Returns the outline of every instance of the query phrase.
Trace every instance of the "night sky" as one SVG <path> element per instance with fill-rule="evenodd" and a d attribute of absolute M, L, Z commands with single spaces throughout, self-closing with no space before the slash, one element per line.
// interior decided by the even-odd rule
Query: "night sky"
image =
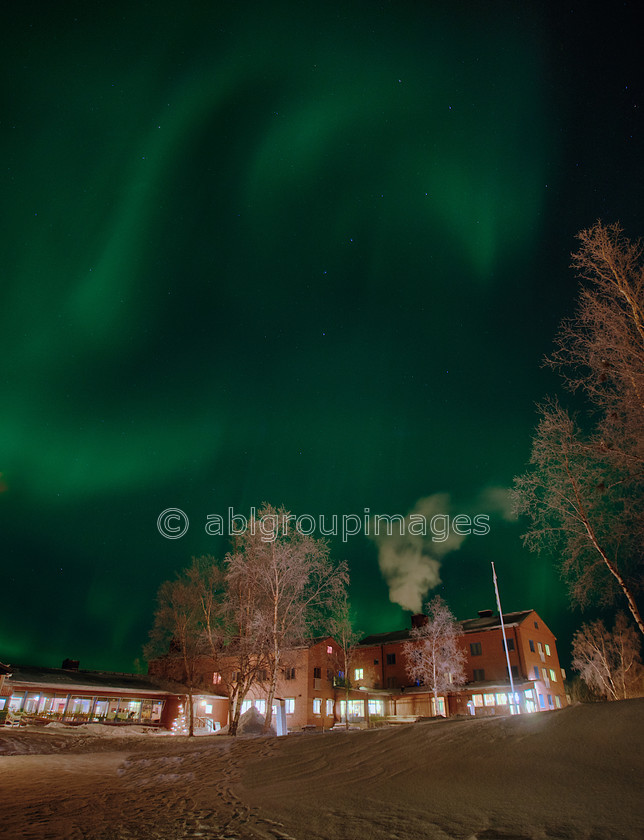
<path fill-rule="evenodd" d="M 508 520 L 503 490 L 527 466 L 537 400 L 560 389 L 556 376 L 540 367 L 562 317 L 573 312 L 577 282 L 569 266 L 576 232 L 598 220 L 621 221 L 630 237 L 643 234 L 641 193 L 643 180 L 641 32 L 634 3 L 598 4 L 553 2 L 411 3 L 24 2 L 2 10 L 1 185 L 0 365 L 0 661 L 57 666 L 67 656 L 92 669 L 132 670 L 148 634 L 158 585 L 200 554 L 225 555 L 229 540 L 204 532 L 208 514 L 244 513 L 266 501 L 312 517 L 424 511 L 490 515 L 490 533 L 444 543 L 420 538 L 405 546 L 358 537 L 332 539 L 333 557 L 349 561 L 358 626 L 365 634 L 406 627 L 410 613 L 392 601 L 379 564 L 396 557 L 405 584 L 429 580 L 461 619 L 495 604 L 489 561 L 495 561 L 505 611 L 535 608 L 558 636 L 565 664 L 572 631 L 584 618 L 571 610 L 552 558 L 531 555 L 521 544 L 522 524 Z M 187 512 L 191 527 L 182 539 L 165 540 L 156 529 L 159 513 L 173 506 Z"/>

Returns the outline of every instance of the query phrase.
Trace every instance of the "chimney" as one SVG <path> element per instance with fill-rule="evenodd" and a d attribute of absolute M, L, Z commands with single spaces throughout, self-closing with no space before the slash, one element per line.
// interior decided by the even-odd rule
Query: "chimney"
<path fill-rule="evenodd" d="M 420 613 L 421 614 L 415 614 L 411 616 L 411 623 L 413 629 L 418 628 L 427 625 L 428 621 L 428 616 L 424 614 Z"/>
<path fill-rule="evenodd" d="M 478 613 L 479 618 L 489 618 L 493 616 L 493 610 L 489 609 L 484 609 L 486 610 L 479 610 Z"/>
<path fill-rule="evenodd" d="M 65 659 L 62 663 L 61 669 L 65 670 L 78 671 L 79 669 L 79 661 L 77 660 Z"/>

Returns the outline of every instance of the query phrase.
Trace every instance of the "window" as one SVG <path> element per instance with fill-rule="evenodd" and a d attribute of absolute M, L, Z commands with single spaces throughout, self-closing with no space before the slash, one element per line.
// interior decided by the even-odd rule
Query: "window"
<path fill-rule="evenodd" d="M 541 709 L 545 709 L 545 705 L 544 696 L 541 694 L 538 695 L 539 701 L 539 705 Z"/>
<path fill-rule="evenodd" d="M 260 714 L 265 715 L 266 709 L 266 699 L 256 699 L 253 704 L 256 709 Z"/>
<path fill-rule="evenodd" d="M 213 684 L 220 684 L 222 680 L 221 674 L 219 672 L 215 672 L 214 671 L 212 680 Z"/>
<path fill-rule="evenodd" d="M 326 669 L 326 675 L 327 681 L 332 682 L 333 682 L 334 675 L 332 669 Z"/>
<path fill-rule="evenodd" d="M 557 680 L 556 674 L 554 670 L 553 669 L 549 669 L 550 680 L 553 682 L 556 682 Z"/>
<path fill-rule="evenodd" d="M 396 654 L 394 653 L 390 653 L 386 654 L 386 664 L 389 665 L 395 665 L 396 663 Z"/>
<path fill-rule="evenodd" d="M 357 680 L 361 680 L 364 678 L 363 675 L 363 668 L 358 668 L 354 669 L 354 679 Z"/>
<path fill-rule="evenodd" d="M 550 709 L 554 708 L 553 698 L 552 695 L 548 694 L 547 696 L 548 700 L 548 704 Z"/>
<path fill-rule="evenodd" d="M 231 675 L 232 682 L 237 682 L 239 679 L 239 672 L 235 671 L 233 671 Z"/>
<path fill-rule="evenodd" d="M 543 656 L 543 648 L 541 642 L 538 642 L 537 645 L 539 654 Z"/>
<path fill-rule="evenodd" d="M 534 625 L 535 629 L 539 629 L 539 625 L 537 621 L 534 621 Z"/>
<path fill-rule="evenodd" d="M 546 643 L 545 646 L 545 651 L 547 656 L 550 656 L 551 654 L 550 648 L 549 644 Z"/>
<path fill-rule="evenodd" d="M 474 669 L 473 672 L 473 680 L 476 682 L 484 681 L 485 679 L 485 673 L 484 669 Z"/>
<path fill-rule="evenodd" d="M 532 689 L 529 689 L 524 692 L 526 700 L 533 700 L 533 693 Z"/>
<path fill-rule="evenodd" d="M 484 695 L 484 705 L 487 706 L 494 706 L 495 704 L 495 695 L 492 693 L 488 693 Z"/>
<path fill-rule="evenodd" d="M 379 664 L 379 660 L 378 659 L 374 659 L 373 662 L 374 665 L 378 665 Z"/>
<path fill-rule="evenodd" d="M 515 645 L 514 640 L 513 638 L 509 638 L 508 640 L 507 638 L 507 652 L 511 652 L 515 650 Z M 505 644 L 504 646 L 504 651 L 505 649 Z"/>
<path fill-rule="evenodd" d="M 482 707 L 483 705 L 483 695 L 481 694 L 473 694 L 472 696 L 472 700 L 475 707 Z"/>
<path fill-rule="evenodd" d="M 368 699 L 368 707 L 369 715 L 382 716 L 383 714 L 383 701 L 375 699 Z"/>
<path fill-rule="evenodd" d="M 511 665 L 511 671 L 513 679 L 518 679 L 519 677 L 519 673 L 518 666 L 514 665 Z"/>
<path fill-rule="evenodd" d="M 313 701 L 313 713 L 317 715 L 321 714 L 321 698 L 314 698 Z"/>
<path fill-rule="evenodd" d="M 440 697 L 436 698 L 432 697 L 431 700 L 431 704 L 433 716 L 445 716 L 445 702 L 444 697 Z"/>
<path fill-rule="evenodd" d="M 313 675 L 314 679 L 321 679 L 321 668 L 319 667 L 314 667 L 313 671 Z"/>
<path fill-rule="evenodd" d="M 205 714 L 212 714 L 213 708 L 212 704 L 209 704 L 205 703 Z"/>
<path fill-rule="evenodd" d="M 326 715 L 330 717 L 331 716 L 333 716 L 334 708 L 334 703 L 333 699 L 328 698 L 326 701 Z"/>
<path fill-rule="evenodd" d="M 529 647 L 530 651 L 534 653 L 535 652 L 535 648 L 534 641 L 530 639 L 529 642 Z"/>
<path fill-rule="evenodd" d="M 261 682 L 265 682 L 267 679 L 267 671 L 264 669 L 262 669 L 258 671 L 258 680 Z"/>
<path fill-rule="evenodd" d="M 507 694 L 503 693 L 497 693 L 496 696 L 496 701 L 497 705 L 507 705 L 508 699 Z"/>
<path fill-rule="evenodd" d="M 537 666 L 534 666 L 533 671 L 535 681 L 539 679 L 539 670 Z"/>
<path fill-rule="evenodd" d="M 295 705 L 295 697 L 286 697 L 285 700 L 285 710 L 286 714 L 293 714 Z"/>
<path fill-rule="evenodd" d="M 294 680 L 295 678 L 295 668 L 286 668 L 284 672 L 285 678 L 287 680 Z"/>
<path fill-rule="evenodd" d="M 242 702 L 241 709 L 241 714 L 243 714 L 251 708 L 252 702 L 251 700 L 245 700 Z"/>
<path fill-rule="evenodd" d="M 560 695 L 555 695 L 555 702 L 556 708 L 560 709 L 562 707 L 561 700 L 559 696 Z"/>
<path fill-rule="evenodd" d="M 333 649 L 332 645 L 327 645 L 327 654 L 332 655 L 333 653 Z"/>
<path fill-rule="evenodd" d="M 470 650 L 472 656 L 477 656 L 482 654 L 482 646 L 480 642 L 470 643 Z"/>

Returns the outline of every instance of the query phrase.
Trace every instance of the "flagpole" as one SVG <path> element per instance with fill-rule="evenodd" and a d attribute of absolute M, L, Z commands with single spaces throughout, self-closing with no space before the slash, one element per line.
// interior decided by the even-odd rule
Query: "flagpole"
<path fill-rule="evenodd" d="M 503 641 L 512 695 L 512 701 L 510 705 L 511 713 L 513 708 L 516 706 L 516 713 L 520 713 L 520 705 L 516 703 L 516 698 L 510 662 L 502 610 L 500 600 L 497 578 L 494 563 L 492 560 L 491 566 L 492 566 L 494 586 L 495 590 L 497 604 L 499 612 L 501 628 L 502 629 Z"/>

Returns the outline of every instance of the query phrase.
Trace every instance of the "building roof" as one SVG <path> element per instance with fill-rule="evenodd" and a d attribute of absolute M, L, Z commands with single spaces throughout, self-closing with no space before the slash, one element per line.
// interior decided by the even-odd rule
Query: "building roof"
<path fill-rule="evenodd" d="M 493 629 L 500 626 L 500 615 L 486 616 L 488 615 L 474 619 L 470 619 L 460 622 L 464 632 L 476 631 Z M 503 620 L 505 626 L 521 624 L 534 610 L 530 609 L 528 610 L 507 613 L 503 614 Z"/>
<path fill-rule="evenodd" d="M 162 683 L 144 675 L 65 669 L 46 668 L 40 667 L 15 665 L 10 668 L 11 684 L 31 684 L 61 689 L 84 688 L 102 690 L 127 690 L 131 692 L 143 691 L 164 694 L 170 693 L 168 689 L 163 687 Z"/>
<path fill-rule="evenodd" d="M 385 633 L 373 634 L 364 638 L 359 642 L 359 646 L 372 646 L 405 641 L 411 639 L 411 628 Z M 465 633 L 477 631 L 491 630 L 500 626 L 500 615 L 486 615 L 458 622 Z M 502 614 L 505 626 L 520 624 L 534 611 L 530 609 L 521 611 Z"/>

